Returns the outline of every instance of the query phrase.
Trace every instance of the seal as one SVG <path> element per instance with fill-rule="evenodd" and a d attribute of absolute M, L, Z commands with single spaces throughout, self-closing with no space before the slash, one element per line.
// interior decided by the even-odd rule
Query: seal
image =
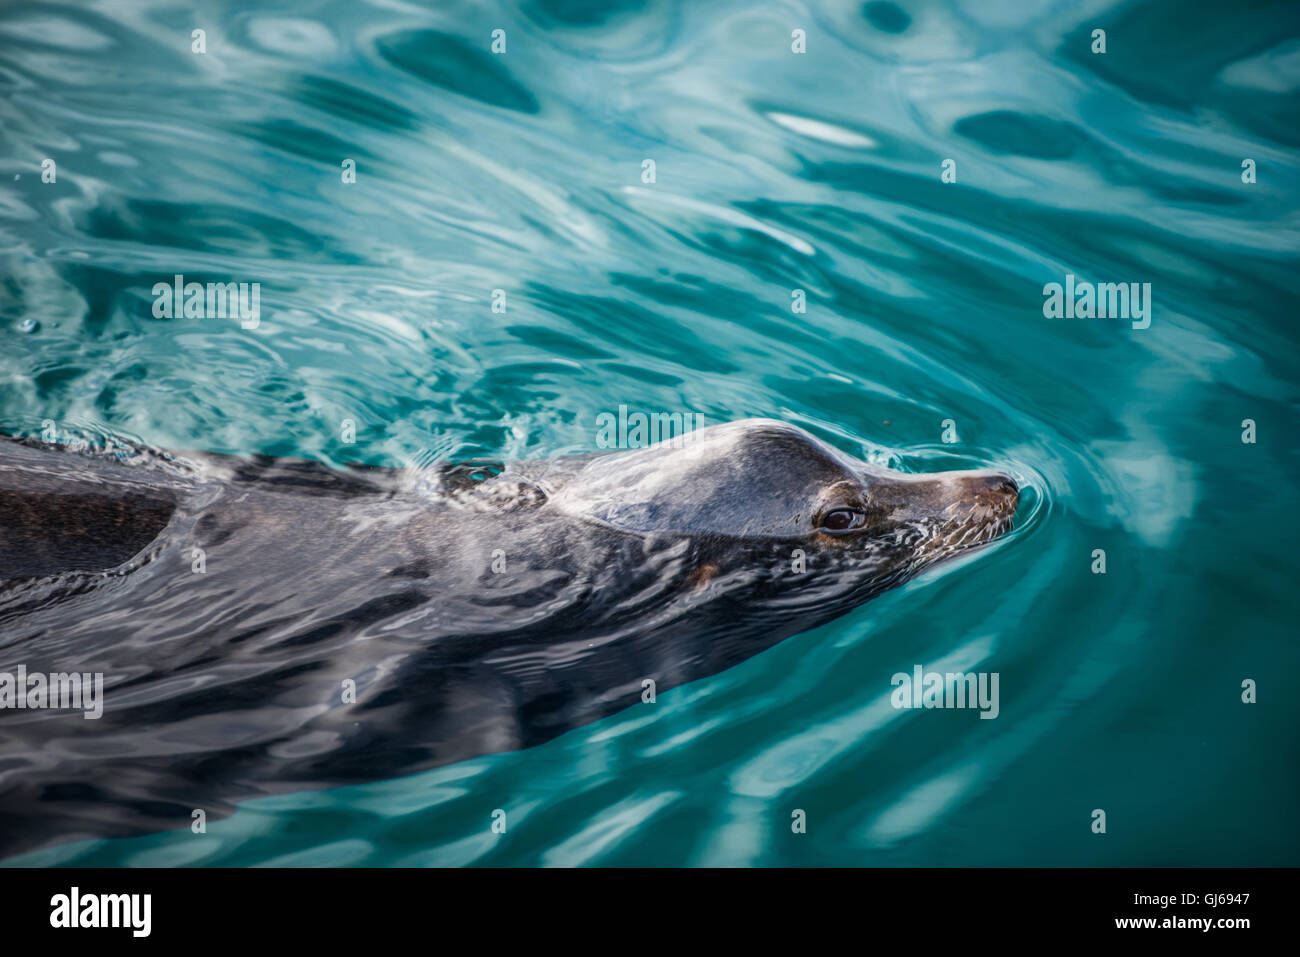
<path fill-rule="evenodd" d="M 220 817 L 246 798 L 378 779 L 537 744 L 640 702 L 648 680 L 659 692 L 726 669 L 785 639 L 833 619 L 941 561 L 989 542 L 1011 527 L 1019 492 L 1013 479 L 993 470 L 906 474 L 868 465 L 788 423 L 752 418 L 709 428 L 647 448 L 516 462 L 463 463 L 417 474 L 383 469 L 335 470 L 303 461 L 209 455 L 137 456 L 138 462 L 74 454 L 22 440 L 0 440 L 0 802 L 0 856 L 74 838 L 136 834 L 188 825 L 196 808 Z M 102 715 L 92 720 L 57 706 L 14 708 L 18 666 L 25 674 L 103 675 Z"/>

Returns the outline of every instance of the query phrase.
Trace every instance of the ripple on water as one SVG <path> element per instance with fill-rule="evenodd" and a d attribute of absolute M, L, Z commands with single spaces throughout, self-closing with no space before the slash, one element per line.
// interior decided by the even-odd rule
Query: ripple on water
<path fill-rule="evenodd" d="M 1282 440 L 1296 397 L 1297 28 L 1268 4 L 1239 9 L 1169 0 L 1104 6 L 866 3 L 821 8 L 537 0 L 449 19 L 380 6 L 326 5 L 310 16 L 273 2 L 208 32 L 208 54 L 191 53 L 190 25 L 153 1 L 108 12 L 18 3 L 0 9 L 0 428 L 98 452 L 183 470 L 151 449 L 203 449 L 421 468 L 450 457 L 499 459 L 593 450 L 597 415 L 620 407 L 700 414 L 708 424 L 754 415 L 782 417 L 871 462 L 913 472 L 999 467 L 1022 485 L 1016 528 L 992 545 L 731 669 L 538 747 L 381 783 L 251 801 L 197 838 L 188 831 L 51 848 L 9 863 L 132 865 L 805 864 L 1297 863 L 1293 775 L 1278 788 L 1274 756 L 1295 750 L 1296 700 L 1286 699 L 1269 738 L 1236 703 L 1238 675 L 1300 673 L 1294 641 L 1296 559 L 1279 534 L 1296 508 L 1294 444 Z M 1001 673 L 1000 717 L 894 709 L 890 676 L 913 666 Z M 1066 275 L 1153 284 L 1152 326 L 1044 318 L 1042 288 Z M 188 279 L 261 282 L 262 323 L 154 318 L 152 287 L 180 272 Z M 1076 837 L 1093 807 L 1110 801 L 1130 815 L 1100 846 Z M 1187 754 L 1222 771 L 1190 797 L 1167 786 L 1196 772 Z M 1097 22 L 1109 30 L 1106 55 L 1089 50 Z M 794 27 L 806 30 L 807 55 L 790 53 Z M 495 28 L 507 30 L 507 53 L 490 52 Z M 42 182 L 42 159 L 57 160 L 57 181 Z M 807 833 L 790 830 L 794 809 L 807 812 Z M 1205 830 L 1207 816 L 1250 826 Z"/>

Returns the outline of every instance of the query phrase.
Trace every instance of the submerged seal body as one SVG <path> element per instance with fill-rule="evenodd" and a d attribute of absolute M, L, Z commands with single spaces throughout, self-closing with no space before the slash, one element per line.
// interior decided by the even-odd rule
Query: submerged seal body
<path fill-rule="evenodd" d="M 1019 496 L 1014 481 L 994 471 L 905 474 L 869 466 L 787 423 L 758 419 L 720 425 L 640 450 L 442 469 L 419 480 L 386 469 L 344 473 L 301 462 L 197 456 L 190 467 L 131 465 L 0 439 L 0 674 L 103 673 L 102 717 L 55 709 L 0 709 L 0 855 L 81 837 L 127 835 L 187 825 L 195 808 L 220 817 L 246 798 L 388 777 L 539 743 L 639 702 L 647 678 L 661 691 L 725 669 L 790 636 L 828 621 L 943 559 L 990 541 L 1010 527 Z"/>

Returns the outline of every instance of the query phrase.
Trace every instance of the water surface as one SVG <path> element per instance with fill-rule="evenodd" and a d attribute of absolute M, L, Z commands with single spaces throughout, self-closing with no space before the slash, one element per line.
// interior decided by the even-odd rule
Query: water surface
<path fill-rule="evenodd" d="M 380 783 L 250 802 L 200 836 L 185 832 L 61 846 L 18 861 L 104 865 L 736 865 L 1300 865 L 1296 522 L 1297 294 L 1300 17 L 1290 3 L 612 3 L 350 3 L 9 3 L 0 14 L 0 430 L 81 441 L 421 467 L 439 459 L 532 457 L 595 449 L 597 416 L 620 408 L 700 414 L 707 424 L 760 414 L 792 421 L 854 454 L 910 470 L 987 466 L 1009 469 L 1026 488 L 1019 529 L 993 549 L 941 569 L 735 668 L 538 747 Z M 1001 712 L 894 710 L 890 676 L 914 667 L 1000 673 Z M 1043 286 L 1067 278 L 1152 284 L 1150 328 L 1119 320 L 1045 318 Z M 155 317 L 153 286 L 178 274 L 199 282 L 260 282 L 260 322 Z M 1258 704 L 1242 704 L 1243 680 L 1258 681 Z M 493 810 L 507 811 L 507 833 L 492 833 Z M 1106 29 L 1107 52 L 1091 53 L 1095 28 Z M 807 53 L 792 53 L 792 30 L 805 30 Z"/>

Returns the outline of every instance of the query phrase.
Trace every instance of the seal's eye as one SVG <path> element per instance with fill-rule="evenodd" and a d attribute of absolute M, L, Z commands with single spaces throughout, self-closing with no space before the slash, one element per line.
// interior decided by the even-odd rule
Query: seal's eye
<path fill-rule="evenodd" d="M 865 519 L 864 513 L 850 508 L 836 508 L 822 515 L 820 526 L 822 530 L 834 533 L 850 531 L 862 525 Z"/>

